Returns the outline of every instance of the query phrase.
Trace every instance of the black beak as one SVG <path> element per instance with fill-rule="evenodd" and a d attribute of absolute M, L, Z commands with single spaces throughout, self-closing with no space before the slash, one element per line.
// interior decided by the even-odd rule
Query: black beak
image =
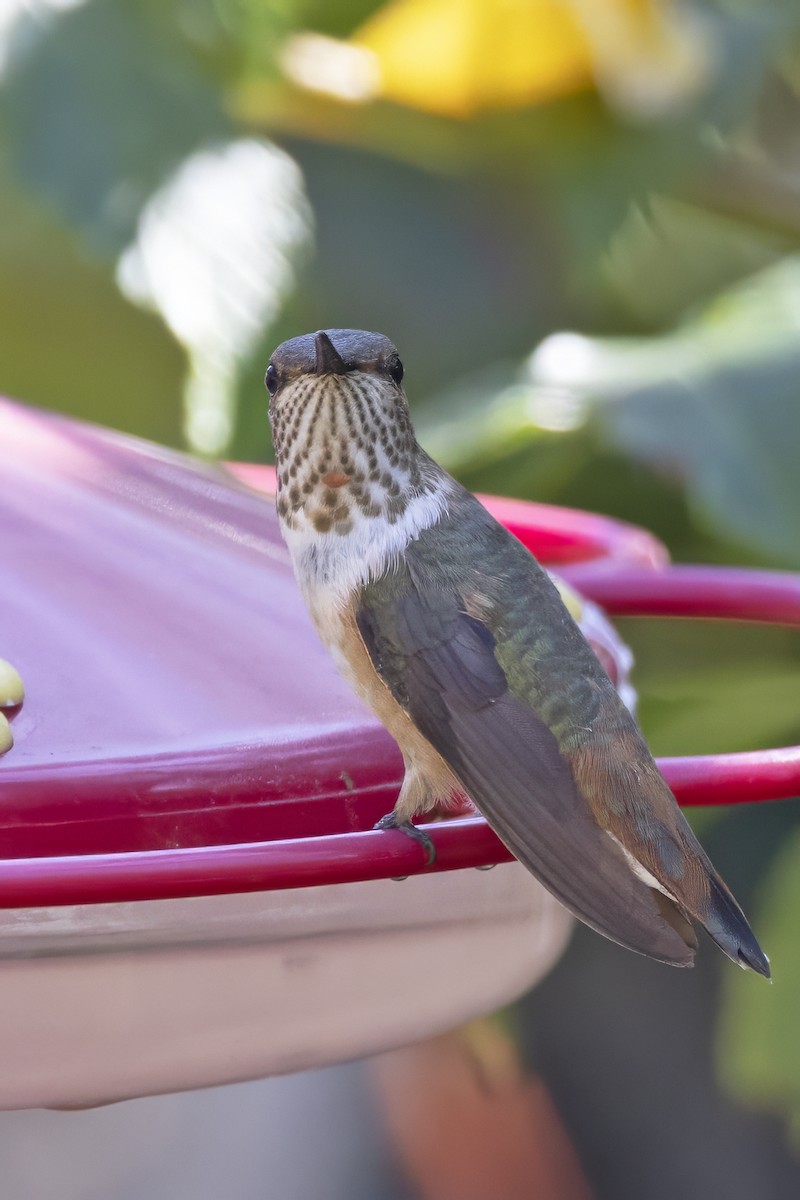
<path fill-rule="evenodd" d="M 344 362 L 332 343 L 326 332 L 320 331 L 315 334 L 316 359 L 315 374 L 344 374 L 347 370 Z"/>

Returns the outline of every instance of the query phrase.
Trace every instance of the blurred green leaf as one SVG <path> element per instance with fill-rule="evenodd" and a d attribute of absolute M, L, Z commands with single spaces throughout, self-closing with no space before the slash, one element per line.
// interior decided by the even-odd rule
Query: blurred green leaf
<path fill-rule="evenodd" d="M 800 742 L 800 712 L 795 700 L 800 691 L 800 637 L 795 630 L 730 622 L 636 619 L 615 622 L 636 656 L 633 681 L 639 693 L 639 717 L 654 753 L 666 755 L 707 754 L 760 749 Z"/>
<path fill-rule="evenodd" d="M 778 260 L 787 251 L 787 240 L 748 225 L 662 196 L 651 195 L 644 207 L 634 206 L 612 238 L 602 269 L 603 275 L 614 295 L 632 319 L 651 329 L 663 328 L 680 319 L 686 311 L 709 299 L 722 289 Z"/>
<path fill-rule="evenodd" d="M 468 403 L 463 414 L 455 414 L 450 392 L 426 416 L 426 443 L 471 484 L 484 487 L 507 469 L 509 480 L 519 478 L 515 465 L 527 456 L 528 471 L 519 494 L 576 503 L 579 496 L 558 494 L 542 484 L 541 459 L 559 448 L 562 459 L 582 446 L 597 475 L 612 468 L 606 454 L 638 464 L 652 476 L 644 491 L 660 488 L 672 492 L 677 506 L 683 493 L 700 528 L 756 559 L 800 566 L 800 473 L 797 469 L 797 416 L 800 409 L 800 352 L 797 348 L 800 305 L 800 260 L 789 259 L 723 296 L 672 335 L 648 339 L 594 339 L 563 333 L 545 341 L 511 384 L 488 396 L 483 407 Z M 633 499 L 623 475 L 610 479 L 610 490 Z"/>
<path fill-rule="evenodd" d="M 725 979 L 718 1042 L 718 1066 L 722 1079 L 740 1101 L 778 1114 L 786 1121 L 796 1143 L 800 1145 L 800 1021 L 798 1017 L 798 997 L 800 993 L 800 943 L 797 936 L 797 915 L 800 910 L 800 830 L 796 829 L 787 835 L 765 885 L 756 916 L 760 938 L 769 951 L 775 978 L 774 987 L 768 988 L 757 978 Z"/>
<path fill-rule="evenodd" d="M 160 321 L 129 304 L 117 290 L 111 269 L 88 260 L 80 245 L 5 177 L 0 164 L 0 390 L 5 394 L 170 444 L 181 445 L 181 393 L 185 362 L 183 353 Z"/>
<path fill-rule="evenodd" d="M 728 537 L 750 543 L 755 551 L 790 566 L 800 566 L 800 478 L 797 468 L 797 447 L 787 435 L 798 417 L 800 352 L 787 349 L 783 354 L 755 364 L 735 364 L 692 380 L 673 378 L 647 388 L 608 407 L 599 417 L 611 442 L 660 471 L 678 474 L 690 494 L 698 519 Z"/>
<path fill-rule="evenodd" d="M 26 185 L 41 192 L 62 218 L 84 234 L 96 250 L 110 255 L 123 247 L 135 231 L 136 219 L 146 199 L 183 157 L 202 143 L 227 134 L 231 128 L 222 111 L 220 94 L 194 61 L 179 28 L 148 20 L 149 4 L 127 0 L 93 0 L 53 21 L 27 52 L 12 61 L 4 90 L 3 107 L 13 165 Z"/>

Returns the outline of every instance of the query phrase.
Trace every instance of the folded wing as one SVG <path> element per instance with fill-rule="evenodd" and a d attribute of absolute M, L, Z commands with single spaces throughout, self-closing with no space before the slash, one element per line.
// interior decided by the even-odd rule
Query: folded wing
<path fill-rule="evenodd" d="M 514 854 L 568 909 L 590 926 L 628 948 L 675 965 L 692 965 L 695 942 L 691 926 L 671 904 L 635 876 L 621 848 L 596 821 L 551 730 L 528 704 L 510 691 L 506 675 L 495 653 L 495 638 L 485 623 L 468 613 L 464 598 L 453 592 L 427 591 L 410 581 L 404 588 L 370 588 L 369 602 L 360 607 L 356 621 L 372 662 L 394 696 L 446 762 L 496 833 Z"/>

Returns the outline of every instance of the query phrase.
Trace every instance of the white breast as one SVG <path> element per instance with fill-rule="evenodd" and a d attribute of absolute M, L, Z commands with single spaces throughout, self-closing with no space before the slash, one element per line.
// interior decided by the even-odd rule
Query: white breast
<path fill-rule="evenodd" d="M 377 577 L 397 562 L 411 540 L 441 519 L 447 512 L 446 488 L 414 497 L 394 524 L 381 517 L 369 517 L 358 511 L 352 512 L 352 528 L 346 533 L 318 532 L 302 512 L 294 515 L 291 527 L 281 520 L 282 533 L 289 549 L 297 579 L 313 617 L 319 626 L 319 610 L 344 605 L 356 589 Z"/>

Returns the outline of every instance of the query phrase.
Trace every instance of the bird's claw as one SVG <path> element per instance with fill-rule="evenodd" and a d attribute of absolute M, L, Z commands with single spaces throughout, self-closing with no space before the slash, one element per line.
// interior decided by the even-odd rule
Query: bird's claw
<path fill-rule="evenodd" d="M 425 866 L 429 867 L 435 864 L 437 855 L 435 845 L 429 835 L 408 821 L 399 821 L 395 818 L 394 813 L 390 812 L 376 823 L 374 827 L 377 830 L 393 829 L 403 833 L 414 840 L 423 848 L 425 855 Z"/>

